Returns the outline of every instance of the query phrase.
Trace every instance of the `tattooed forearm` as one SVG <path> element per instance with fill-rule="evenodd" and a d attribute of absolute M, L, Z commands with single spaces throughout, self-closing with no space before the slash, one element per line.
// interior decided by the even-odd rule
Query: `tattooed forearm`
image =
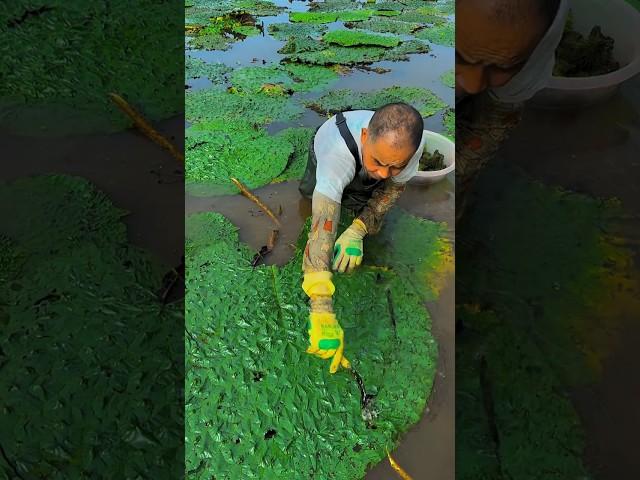
<path fill-rule="evenodd" d="M 312 221 L 311 228 L 303 257 L 303 270 L 305 273 L 322 271 L 330 271 L 333 251 L 333 247 L 335 242 L 340 215 L 340 204 L 317 192 L 314 192 L 312 200 Z"/>
<path fill-rule="evenodd" d="M 462 213 L 467 195 L 478 173 L 495 154 L 521 120 L 523 104 L 512 104 L 500 103 L 485 94 L 465 100 L 456 113 L 456 218 Z"/>
<path fill-rule="evenodd" d="M 358 218 L 365 224 L 368 234 L 375 234 L 380 230 L 384 216 L 395 203 L 405 189 L 405 184 L 396 184 L 390 179 L 385 181 L 384 185 L 375 191 Z"/>

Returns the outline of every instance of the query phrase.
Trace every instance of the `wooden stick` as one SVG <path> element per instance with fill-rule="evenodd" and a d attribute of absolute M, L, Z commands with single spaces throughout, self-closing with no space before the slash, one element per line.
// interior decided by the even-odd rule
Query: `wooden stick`
<path fill-rule="evenodd" d="M 164 137 L 157 131 L 119 95 L 115 93 L 110 93 L 109 96 L 116 105 L 119 108 L 128 116 L 132 119 L 136 127 L 145 135 L 157 144 L 171 153 L 173 157 L 183 163 L 184 163 L 184 156 L 169 140 Z"/>
<path fill-rule="evenodd" d="M 252 201 L 269 216 L 278 227 L 281 227 L 281 224 L 277 217 L 273 213 L 261 200 L 247 189 L 240 181 L 235 178 L 231 177 L 231 181 L 237 186 L 243 195 Z"/>
<path fill-rule="evenodd" d="M 400 467 L 391 456 L 388 451 L 386 452 L 391 466 L 402 480 L 412 480 L 411 476 L 408 475 L 405 470 Z"/>

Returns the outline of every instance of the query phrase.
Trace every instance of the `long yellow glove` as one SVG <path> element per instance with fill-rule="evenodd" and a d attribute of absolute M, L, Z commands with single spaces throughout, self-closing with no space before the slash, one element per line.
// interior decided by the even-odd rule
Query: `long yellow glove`
<path fill-rule="evenodd" d="M 350 363 L 344 356 L 344 333 L 333 312 L 331 298 L 336 288 L 331 281 L 332 272 L 312 272 L 304 275 L 303 289 L 311 299 L 311 308 L 308 327 L 309 341 L 309 346 L 306 351 L 310 354 L 317 356 L 323 359 L 332 359 L 330 366 L 330 373 L 335 373 L 339 366 L 350 369 Z"/>
<path fill-rule="evenodd" d="M 361 264 L 363 257 L 363 238 L 367 233 L 367 229 L 365 225 L 361 220 L 356 218 L 353 222 L 342 234 L 335 242 L 334 250 L 333 269 L 342 272 L 349 272 Z"/>

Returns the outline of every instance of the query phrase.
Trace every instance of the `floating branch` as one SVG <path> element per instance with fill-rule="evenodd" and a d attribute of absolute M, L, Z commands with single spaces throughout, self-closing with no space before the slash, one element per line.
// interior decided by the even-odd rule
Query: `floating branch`
<path fill-rule="evenodd" d="M 168 140 L 157 131 L 119 95 L 115 93 L 110 93 L 109 95 L 113 102 L 128 116 L 132 119 L 136 127 L 145 135 L 170 153 L 178 160 L 184 164 L 184 155 Z"/>
<path fill-rule="evenodd" d="M 403 469 L 397 463 L 391 456 L 387 450 L 386 452 L 391 466 L 398 474 L 399 477 L 403 480 L 412 480 L 412 477 Z"/>
<path fill-rule="evenodd" d="M 247 189 L 238 179 L 231 177 L 231 181 L 236 185 L 243 195 L 252 201 L 272 219 L 275 224 L 279 227 L 281 227 L 281 223 L 278 219 L 268 207 L 256 196 Z"/>

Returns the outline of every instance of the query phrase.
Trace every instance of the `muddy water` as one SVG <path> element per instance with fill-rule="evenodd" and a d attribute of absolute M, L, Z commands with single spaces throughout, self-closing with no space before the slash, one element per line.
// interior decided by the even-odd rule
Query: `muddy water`
<path fill-rule="evenodd" d="M 433 321 L 433 331 L 439 345 L 439 360 L 433 392 L 421 421 L 408 432 L 393 456 L 415 479 L 452 480 L 454 476 L 454 291 L 453 275 L 444 286 L 439 299 L 427 306 Z M 428 87 L 449 105 L 454 106 L 454 91 L 442 84 L 439 78 L 443 73 L 453 68 L 454 58 L 452 48 L 433 45 L 431 53 L 410 55 L 410 60 L 405 62 L 378 62 L 371 65 L 391 69 L 389 73 L 381 74 L 354 69 L 331 85 L 331 89 L 347 88 L 357 91 L 367 91 L 393 86 Z M 299 195 L 297 180 L 263 187 L 254 191 L 274 212 L 282 209 L 280 236 L 274 250 L 266 259 L 266 263 L 282 265 L 290 260 L 302 225 L 311 212 L 311 203 Z M 251 201 L 239 195 L 211 197 L 198 197 L 186 195 L 185 214 L 204 211 L 215 211 L 224 215 L 239 228 L 240 240 L 257 251 L 265 244 L 274 224 Z M 453 177 L 437 184 L 426 187 L 410 185 L 399 201 L 399 206 L 420 217 L 446 222 L 451 226 L 447 236 L 454 241 L 454 195 Z M 202 52 L 188 51 L 187 54 L 211 62 L 221 62 L 233 67 L 254 66 L 276 63 L 283 57 L 276 52 L 286 43 L 267 36 L 250 37 L 223 52 Z M 283 129 L 293 126 L 317 127 L 326 119 L 308 109 L 296 122 L 276 122 L 266 127 L 269 133 L 274 134 Z M 386 462 L 382 462 L 370 471 L 365 478 L 369 480 L 397 478 Z M 437 114 L 425 120 L 425 129 L 442 132 L 442 114 Z M 293 1 L 276 2 L 295 11 L 307 11 L 307 2 Z M 266 30 L 269 24 L 288 21 L 286 13 L 272 17 L 262 17 Z M 193 90 L 210 87 L 210 81 L 200 79 L 188 83 Z M 307 99 L 316 98 L 325 92 L 294 94 L 293 99 Z M 330 25 L 330 29 L 341 27 L 338 22 Z"/>
<path fill-rule="evenodd" d="M 621 243 L 633 252 L 637 279 L 640 265 L 640 76 L 626 83 L 614 97 L 604 103 L 582 110 L 551 111 L 528 109 L 522 125 L 507 144 L 497 161 L 516 163 L 526 170 L 530 175 L 546 184 L 556 185 L 594 197 L 619 198 L 624 212 L 616 221 L 615 232 Z M 620 307 L 616 313 L 597 321 L 612 326 L 612 343 L 599 382 L 573 390 L 572 399 L 586 432 L 587 442 L 585 461 L 596 479 L 640 478 L 640 458 L 637 454 L 637 433 L 640 426 L 640 413 L 637 402 L 640 397 L 640 356 L 637 351 L 640 340 L 640 309 L 637 301 Z"/>
<path fill-rule="evenodd" d="M 33 138 L 0 132 L 0 144 L 3 150 L 3 168 L 1 180 L 11 180 L 28 175 L 49 174 L 66 174 L 79 176 L 88 179 L 109 196 L 116 206 L 130 212 L 123 220 L 127 226 L 129 238 L 133 244 L 148 250 L 166 265 L 173 266 L 179 264 L 184 248 L 184 188 L 183 165 L 179 163 L 168 153 L 135 130 L 129 130 L 113 134 Z M 179 149 L 183 149 L 183 116 L 154 124 L 155 128 L 177 145 Z"/>

